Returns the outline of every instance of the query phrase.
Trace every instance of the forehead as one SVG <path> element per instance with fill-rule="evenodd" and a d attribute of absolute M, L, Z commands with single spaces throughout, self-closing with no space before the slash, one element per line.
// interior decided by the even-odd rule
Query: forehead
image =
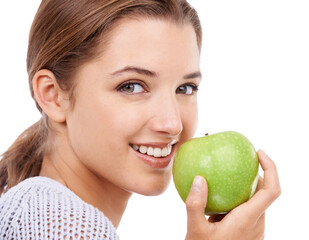
<path fill-rule="evenodd" d="M 160 44 L 165 43 L 165 45 L 181 43 L 193 43 L 197 44 L 196 34 L 192 25 L 188 23 L 183 24 L 177 23 L 171 20 L 156 18 L 125 18 L 120 20 L 119 20 L 111 32 L 110 37 L 111 43 L 121 44 L 126 43 L 126 44 L 133 43 L 144 43 L 140 47 L 147 45 L 147 43 L 152 44 Z"/>
<path fill-rule="evenodd" d="M 199 51 L 195 32 L 193 26 L 190 24 L 178 24 L 172 21 L 168 20 L 145 18 L 134 19 L 130 18 L 126 18 L 119 20 L 109 35 L 108 44 L 102 45 L 103 51 L 102 57 L 109 60 L 109 64 L 116 60 L 115 64 L 126 65 L 128 61 L 132 62 L 137 61 L 137 64 L 151 62 L 155 65 L 161 64 L 165 61 L 170 64 L 172 62 L 168 62 L 176 59 L 183 62 L 188 65 L 199 64 Z"/>

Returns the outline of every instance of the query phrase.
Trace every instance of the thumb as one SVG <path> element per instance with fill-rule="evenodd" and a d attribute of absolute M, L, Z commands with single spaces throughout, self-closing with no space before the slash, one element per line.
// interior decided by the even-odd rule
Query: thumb
<path fill-rule="evenodd" d="M 194 231 L 193 232 L 201 226 L 202 223 L 203 227 L 206 221 L 207 223 L 205 216 L 205 208 L 207 203 L 208 189 L 206 180 L 202 177 L 200 176 L 196 176 L 191 187 L 190 191 L 186 200 L 187 215 L 188 227 L 188 234 L 190 230 L 191 231 Z"/>

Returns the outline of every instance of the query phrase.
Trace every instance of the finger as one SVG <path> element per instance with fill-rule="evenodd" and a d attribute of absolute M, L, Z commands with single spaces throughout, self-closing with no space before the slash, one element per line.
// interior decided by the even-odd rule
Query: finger
<path fill-rule="evenodd" d="M 205 209 L 207 202 L 208 191 L 207 184 L 206 180 L 202 177 L 200 176 L 196 176 L 191 187 L 189 194 L 186 200 L 187 215 L 188 227 L 188 233 L 191 231 L 195 231 L 195 229 L 199 228 L 205 221 L 206 223 L 205 213 Z"/>
<path fill-rule="evenodd" d="M 253 197 L 250 200 L 236 208 L 234 214 L 241 214 L 241 215 L 245 214 L 247 220 L 251 220 L 253 221 L 259 218 L 272 203 L 276 198 L 280 195 L 281 191 L 278 174 L 277 171 L 276 166 L 272 160 L 262 151 L 259 151 L 258 153 L 261 166 L 264 172 L 264 176 L 263 185 L 261 189 L 255 193 Z"/>
<path fill-rule="evenodd" d="M 266 154 L 266 153 L 261 150 L 259 150 L 258 153 L 260 163 L 262 168 L 264 172 L 264 184 L 263 189 L 266 189 L 276 191 L 276 194 L 274 195 L 280 195 L 281 191 L 277 169 L 275 164 Z"/>
<path fill-rule="evenodd" d="M 254 192 L 257 192 L 261 189 L 263 188 L 264 181 L 263 177 L 259 176 L 257 187 L 256 186 L 256 191 Z"/>

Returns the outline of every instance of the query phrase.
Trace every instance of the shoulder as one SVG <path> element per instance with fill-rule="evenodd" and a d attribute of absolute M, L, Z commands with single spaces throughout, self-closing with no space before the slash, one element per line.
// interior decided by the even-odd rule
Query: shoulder
<path fill-rule="evenodd" d="M 86 203 L 65 186 L 54 180 L 44 177 L 34 177 L 25 180 L 12 188 L 0 198 L 0 240 L 4 235 L 9 239 L 25 239 L 35 239 L 39 238 L 46 239 L 63 239 L 64 236 L 81 239 L 109 239 L 118 239 L 116 232 L 111 222 L 105 217 L 103 213 L 91 205 Z"/>

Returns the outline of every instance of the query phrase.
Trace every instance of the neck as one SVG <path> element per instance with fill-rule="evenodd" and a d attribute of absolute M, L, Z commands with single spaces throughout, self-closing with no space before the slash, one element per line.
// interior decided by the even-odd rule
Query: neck
<path fill-rule="evenodd" d="M 53 153 L 45 156 L 43 160 L 40 176 L 45 176 L 56 180 L 66 186 L 83 200 L 97 208 L 104 213 L 104 214 L 113 224 L 115 228 L 117 228 L 127 205 L 129 199 L 132 194 L 109 181 L 95 174 L 95 172 L 91 170 L 75 157 L 70 155 L 65 149 L 65 145 L 61 144 Z"/>

